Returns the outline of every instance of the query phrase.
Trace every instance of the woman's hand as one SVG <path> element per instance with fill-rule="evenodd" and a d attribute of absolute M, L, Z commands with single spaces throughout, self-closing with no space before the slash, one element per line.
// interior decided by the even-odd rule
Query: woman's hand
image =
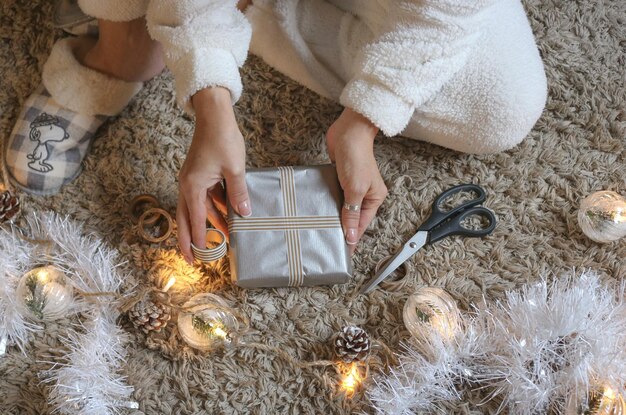
<path fill-rule="evenodd" d="M 229 91 L 220 87 L 202 89 L 191 98 L 196 114 L 196 123 L 193 139 L 185 161 L 179 174 L 179 194 L 177 212 L 178 237 L 180 249 L 188 263 L 194 263 L 190 243 L 200 248 L 206 248 L 206 224 L 207 216 L 213 225 L 227 234 L 227 225 L 221 212 L 226 212 L 225 196 L 221 181 L 225 180 L 229 200 L 235 211 L 242 216 L 250 216 L 251 210 L 245 178 L 245 144 L 236 122 Z"/>
<path fill-rule="evenodd" d="M 373 143 L 378 130 L 368 119 L 347 107 L 328 130 L 326 137 L 330 157 L 336 164 L 339 181 L 344 193 L 344 202 L 356 209 L 342 209 L 342 224 L 346 241 L 350 246 L 350 253 L 354 253 L 357 243 L 373 219 L 379 207 L 387 196 L 387 189 L 381 176 L 373 152 Z"/>

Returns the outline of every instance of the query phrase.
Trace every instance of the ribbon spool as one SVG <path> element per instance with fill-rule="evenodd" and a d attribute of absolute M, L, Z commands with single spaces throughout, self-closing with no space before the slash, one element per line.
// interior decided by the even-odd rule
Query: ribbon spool
<path fill-rule="evenodd" d="M 226 238 L 223 232 L 214 228 L 206 228 L 206 245 L 212 244 L 216 247 L 202 249 L 197 247 L 192 242 L 191 247 L 194 258 L 206 263 L 214 262 L 222 258 L 226 255 L 227 251 Z"/>
<path fill-rule="evenodd" d="M 174 223 L 173 219 L 169 213 L 163 209 L 159 208 L 150 208 L 143 213 L 139 218 L 138 225 L 138 231 L 140 236 L 146 240 L 153 243 L 158 243 L 164 241 L 170 237 L 173 231 Z M 146 232 L 145 227 L 155 216 L 157 219 L 155 223 L 160 220 L 161 216 L 167 219 L 165 223 L 167 227 L 160 236 L 153 236 Z M 160 224 L 158 228 L 162 228 L 163 224 Z"/>
<path fill-rule="evenodd" d="M 140 194 L 132 199 L 130 203 L 129 212 L 131 219 L 134 224 L 138 224 L 139 220 L 142 215 L 147 209 L 154 208 L 161 208 L 160 204 L 157 198 L 150 194 Z M 159 214 L 155 214 L 143 220 L 144 225 L 154 225 L 159 220 L 160 216 Z"/>

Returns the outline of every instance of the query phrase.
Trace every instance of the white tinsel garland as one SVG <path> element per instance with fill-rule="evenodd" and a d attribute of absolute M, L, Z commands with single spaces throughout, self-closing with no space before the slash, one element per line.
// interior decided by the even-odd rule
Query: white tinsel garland
<path fill-rule="evenodd" d="M 117 254 L 96 237 L 86 236 L 80 226 L 67 218 L 61 218 L 53 214 L 26 217 L 27 225 L 23 236 L 20 230 L 3 228 L 0 234 L 0 265 L 7 283 L 0 295 L 0 312 L 3 316 L 0 328 L 0 334 L 5 334 L 10 343 L 22 348 L 28 339 L 28 333 L 40 328 L 24 320 L 16 304 L 15 287 L 20 276 L 45 261 L 64 271 L 76 291 L 86 293 L 109 293 L 118 291 L 123 280 L 117 269 Z M 49 400 L 55 411 L 64 414 L 87 414 L 104 415 L 120 413 L 121 408 L 136 406 L 129 400 L 133 389 L 118 372 L 125 358 L 125 344 L 127 337 L 117 325 L 116 320 L 119 315 L 118 300 L 109 296 L 97 296 L 86 298 L 77 295 L 72 311 L 81 312 L 84 318 L 78 327 L 71 327 L 62 339 L 69 351 L 65 362 L 52 362 L 54 367 L 41 374 L 45 381 L 51 385 Z M 53 255 L 48 255 L 35 240 L 52 241 Z"/>
<path fill-rule="evenodd" d="M 45 381 L 53 385 L 48 399 L 52 405 L 67 414 L 84 414 L 103 415 L 112 413 L 120 413 L 119 409 L 126 407 L 137 407 L 128 400 L 134 389 L 127 385 L 123 376 L 117 374 L 125 358 L 124 345 L 127 335 L 115 324 L 115 319 L 100 313 L 97 319 L 91 321 L 80 330 L 72 330 L 64 337 L 63 341 L 70 350 L 67 359 L 67 363 L 59 363 L 43 374 Z"/>
<path fill-rule="evenodd" d="M 0 283 L 0 342 L 5 347 L 0 347 L 0 355 L 4 353 L 6 346 L 15 345 L 24 353 L 24 345 L 28 342 L 30 334 L 42 328 L 38 325 L 30 322 L 23 316 L 17 300 L 16 289 L 21 276 L 29 270 L 28 266 L 31 262 L 32 251 L 34 248 L 32 244 L 27 243 L 18 230 L 0 227 L 0 275 L 2 279 Z"/>
<path fill-rule="evenodd" d="M 493 395 L 502 397 L 502 408 L 512 414 L 525 414 L 546 413 L 550 410 L 560 413 L 585 400 L 590 392 L 607 387 L 623 395 L 626 382 L 626 313 L 624 301 L 624 285 L 618 287 L 602 284 L 597 276 L 587 273 L 577 276 L 569 276 L 557 279 L 551 283 L 544 281 L 524 287 L 520 292 L 508 292 L 505 301 L 478 307 L 475 322 L 476 327 L 484 332 L 495 352 L 488 355 L 488 359 L 477 364 L 475 370 L 480 375 L 478 380 L 492 388 Z"/>
<path fill-rule="evenodd" d="M 504 301 L 493 304 L 485 303 L 477 307 L 475 313 L 463 315 L 462 327 L 451 340 L 446 340 L 434 327 L 427 339 L 419 339 L 421 354 L 409 345 L 399 359 L 400 365 L 391 369 L 389 374 L 378 378 L 368 395 L 377 413 L 405 415 L 443 410 L 443 402 L 457 400 L 461 391 L 460 385 L 491 391 L 485 402 L 498 398 L 501 410 L 511 414 L 564 413 L 578 413 L 578 405 L 584 405 L 590 394 L 608 388 L 624 396 L 626 381 L 626 308 L 624 301 L 625 285 L 602 284 L 596 275 L 585 273 L 579 276 L 566 276 L 549 283 L 545 280 L 525 287 L 519 292 L 508 292 Z"/>
<path fill-rule="evenodd" d="M 409 415 L 427 413 L 445 413 L 444 402 L 458 401 L 462 396 L 462 385 L 472 385 L 476 381 L 475 362 L 485 360 L 490 351 L 488 339 L 478 332 L 470 325 L 466 329 L 455 332 L 452 338 L 433 327 L 428 332 L 427 338 L 420 339 L 419 346 L 421 353 L 415 349 L 416 343 L 410 342 L 404 345 L 404 351 L 398 358 L 399 366 L 391 369 L 388 375 L 374 380 L 376 386 L 367 393 L 377 413 L 393 415 Z"/>
<path fill-rule="evenodd" d="M 458 396 L 454 387 L 452 375 L 440 362 L 431 363 L 419 353 L 408 346 L 405 352 L 399 358 L 399 367 L 391 369 L 387 377 L 374 379 L 375 385 L 368 394 L 374 408 L 378 413 L 406 415 L 432 411 L 437 408 L 441 402 L 457 400 Z"/>

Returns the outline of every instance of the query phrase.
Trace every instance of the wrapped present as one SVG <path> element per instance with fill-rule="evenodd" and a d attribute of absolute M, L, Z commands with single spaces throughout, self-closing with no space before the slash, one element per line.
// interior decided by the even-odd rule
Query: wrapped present
<path fill-rule="evenodd" d="M 341 227 L 340 214 L 343 196 L 337 177 L 335 167 L 331 165 L 320 166 L 266 168 L 247 170 L 246 178 L 253 214 L 249 217 L 241 217 L 229 206 L 228 216 L 231 272 L 234 283 L 243 288 L 277 287 L 291 287 L 347 283 L 352 273 L 351 260 Z"/>

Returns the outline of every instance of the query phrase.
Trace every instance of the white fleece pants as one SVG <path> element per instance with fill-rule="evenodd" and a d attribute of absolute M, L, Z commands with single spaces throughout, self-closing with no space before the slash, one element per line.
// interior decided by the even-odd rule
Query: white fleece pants
<path fill-rule="evenodd" d="M 545 104 L 547 92 L 545 73 L 526 15 L 519 0 L 502 0 L 490 9 L 481 31 L 480 38 L 463 68 L 444 85 L 437 95 L 415 110 L 403 136 L 425 141 L 466 153 L 494 153 L 513 148 L 528 134 L 541 114 Z M 350 80 L 352 68 L 361 48 L 372 39 L 371 22 L 352 17 L 350 13 L 336 6 L 343 3 L 337 0 L 299 0 L 293 21 L 287 21 L 274 10 L 276 2 L 272 0 L 255 0 L 245 13 L 252 25 L 253 33 L 250 50 L 276 69 L 305 86 L 324 96 L 338 101 L 344 85 Z M 149 0 L 78 0 L 85 13 L 103 19 L 118 21 L 132 20 L 145 14 Z M 347 1 L 352 4 L 364 4 Z"/>

